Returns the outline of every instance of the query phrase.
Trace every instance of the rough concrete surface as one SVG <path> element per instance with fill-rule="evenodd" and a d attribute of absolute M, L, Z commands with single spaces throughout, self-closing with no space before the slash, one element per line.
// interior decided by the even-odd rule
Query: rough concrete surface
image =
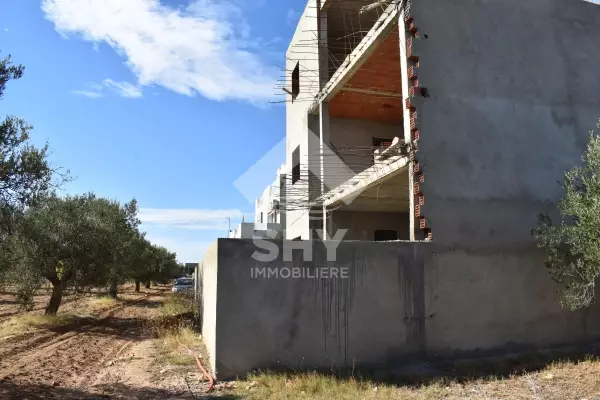
<path fill-rule="evenodd" d="M 265 266 L 250 257 L 257 249 L 251 241 L 219 239 L 218 296 L 216 326 L 216 352 L 210 355 L 216 357 L 216 374 L 221 379 L 232 378 L 258 368 L 345 368 L 364 365 L 381 365 L 393 360 L 415 354 L 422 350 L 424 340 L 422 322 L 423 304 L 422 263 L 419 244 L 409 243 L 342 242 L 337 252 L 338 258 L 334 266 L 348 268 L 348 279 L 252 279 L 250 268 Z M 312 265 L 325 265 L 325 252 L 321 243 L 313 241 L 315 254 Z M 293 262 L 283 262 L 280 258 L 269 265 L 276 268 L 311 265 L 298 258 Z M 274 241 L 281 248 L 283 242 Z"/>

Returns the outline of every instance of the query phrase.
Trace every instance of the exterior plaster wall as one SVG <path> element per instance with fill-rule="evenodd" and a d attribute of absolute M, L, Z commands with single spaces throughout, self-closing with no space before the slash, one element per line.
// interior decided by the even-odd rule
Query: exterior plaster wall
<path fill-rule="evenodd" d="M 217 280 L 218 262 L 218 242 L 214 242 L 212 246 L 206 252 L 203 260 L 200 264 L 201 271 L 198 274 L 199 278 L 200 294 L 197 298 L 199 311 L 202 317 L 202 338 L 209 354 L 210 364 L 214 367 L 216 362 L 217 322 L 217 290 L 218 284 Z"/>
<path fill-rule="evenodd" d="M 600 112 L 600 82 L 597 78 L 597 67 L 600 63 L 600 6 L 578 0 L 413 0 L 410 11 L 422 39 L 415 42 L 413 48 L 420 61 L 418 76 L 420 86 L 428 88 L 429 98 L 417 98 L 420 137 L 417 158 L 423 167 L 424 181 L 421 186 L 425 202 L 421 209 L 436 243 L 478 253 L 521 250 L 534 251 L 530 231 L 537 223 L 537 214 L 551 208 L 563 191 L 559 184 L 565 171 L 578 163 Z"/>
<path fill-rule="evenodd" d="M 432 253 L 427 255 L 425 263 L 425 306 L 426 312 L 425 327 L 427 352 L 431 355 L 459 355 L 465 353 L 516 350 L 531 347 L 541 347 L 600 338 L 600 304 L 582 311 L 572 312 L 561 308 L 555 285 L 543 265 L 543 254 L 535 252 L 508 252 L 501 254 L 474 254 L 459 250 L 443 250 L 432 247 Z"/>
<path fill-rule="evenodd" d="M 296 279 L 282 276 L 260 277 L 251 268 L 271 268 L 281 272 L 283 268 L 300 267 L 310 269 L 326 264 L 326 251 L 321 242 L 313 241 L 313 258 L 311 262 L 297 250 L 292 263 L 283 261 L 283 241 L 267 241 L 280 251 L 277 259 L 266 264 L 252 258 L 254 252 L 266 253 L 250 240 L 219 239 L 202 264 L 203 300 L 203 333 L 210 355 L 211 364 L 219 379 L 235 378 L 257 369 L 309 369 L 399 367 L 414 359 L 479 355 L 598 339 L 600 335 L 600 304 L 579 312 L 561 310 L 554 285 L 541 265 L 541 254 L 508 253 L 503 255 L 473 255 L 460 250 L 446 250 L 432 243 L 418 242 L 388 242 L 342 241 L 337 249 L 335 267 L 348 268 L 347 279 Z M 218 245 L 218 268 L 213 264 Z M 287 247 L 300 242 L 285 241 Z"/>
<path fill-rule="evenodd" d="M 298 62 L 300 69 L 300 93 L 293 103 L 290 95 L 286 95 L 286 165 L 289 172 L 287 183 L 287 200 L 290 205 L 287 211 L 286 220 L 286 238 L 292 239 L 298 237 L 308 239 L 310 235 L 309 224 L 309 213 L 305 210 L 294 209 L 291 205 L 293 203 L 306 202 L 308 194 L 308 184 L 304 178 L 292 185 L 291 171 L 294 166 L 292 160 L 292 153 L 300 145 L 300 161 L 302 168 L 301 176 L 306 177 L 308 173 L 309 147 L 309 135 L 310 131 L 318 137 L 318 122 L 309 124 L 309 118 L 314 121 L 315 117 L 308 114 L 312 101 L 319 91 L 319 63 L 316 56 L 317 46 L 315 42 L 314 51 L 310 51 L 311 47 L 306 49 L 306 45 L 316 41 L 315 36 L 318 24 L 316 0 L 309 0 L 303 14 L 300 19 L 286 54 L 286 80 L 289 91 L 291 88 L 291 75 Z M 314 147 L 314 142 L 312 138 L 310 145 Z"/>
<path fill-rule="evenodd" d="M 393 230 L 397 231 L 399 240 L 409 240 L 409 214 L 396 212 L 374 212 L 352 211 L 334 211 L 332 216 L 333 222 L 333 235 L 339 229 L 349 229 L 343 240 L 357 240 L 374 241 L 374 236 L 375 230 Z"/>
<path fill-rule="evenodd" d="M 424 182 L 419 186 L 424 198 L 422 210 L 436 246 L 427 262 L 426 293 L 427 315 L 433 316 L 426 321 L 428 351 L 488 349 L 513 343 L 540 345 L 588 338 L 599 333 L 597 307 L 585 313 L 569 313 L 560 309 L 555 288 L 543 266 L 544 256 L 535 247 L 531 234 L 539 213 L 556 210 L 555 203 L 563 193 L 560 185 L 565 171 L 578 164 L 589 138 L 589 130 L 600 115 L 600 82 L 597 78 L 597 66 L 600 62 L 600 6 L 578 0 L 412 0 L 410 10 L 421 39 L 413 42 L 413 54 L 419 57 L 418 82 L 427 89 L 428 97 L 413 99 L 418 111 L 419 147 L 416 157 L 422 167 Z"/>
<path fill-rule="evenodd" d="M 373 121 L 367 119 L 351 118 L 329 117 L 330 131 L 330 141 L 336 148 L 340 149 L 340 157 L 355 173 L 359 173 L 363 171 L 373 164 L 372 152 L 368 155 L 364 148 L 373 146 L 373 138 L 391 138 L 397 137 L 404 139 L 403 127 L 401 123 L 396 124 L 392 123 L 384 123 Z M 362 147 L 364 151 L 356 152 L 351 152 L 343 147 Z M 327 164 L 325 167 L 325 173 L 327 173 Z"/>
<path fill-rule="evenodd" d="M 258 262 L 251 257 L 257 249 L 251 241 L 219 239 L 218 297 L 216 328 L 216 372 L 219 379 L 235 378 L 255 369 L 274 369 L 291 368 L 297 370 L 311 368 L 329 370 L 333 367 L 346 368 L 386 364 L 407 358 L 421 351 L 424 338 L 419 318 L 412 318 L 423 313 L 423 271 L 420 250 L 424 244 L 407 243 L 342 242 L 338 248 L 336 266 L 348 268 L 348 279 L 303 279 L 251 278 L 251 268 L 268 266 L 275 268 L 302 266 L 312 268 L 326 264 L 326 251 L 321 242 L 314 241 L 314 257 L 312 262 L 302 260 L 302 256 L 296 257 L 294 262 L 282 262 L 283 250 L 277 260 L 269 264 Z M 281 250 L 283 241 L 270 241 Z"/>

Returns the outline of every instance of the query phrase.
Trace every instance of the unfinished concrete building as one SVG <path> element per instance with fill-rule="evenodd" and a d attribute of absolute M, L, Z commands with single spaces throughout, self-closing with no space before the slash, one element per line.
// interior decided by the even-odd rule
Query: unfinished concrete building
<path fill-rule="evenodd" d="M 397 28 L 398 5 L 393 2 L 337 1 L 309 2 L 287 53 L 289 96 L 287 107 L 288 130 L 287 163 L 293 167 L 287 181 L 287 239 L 314 237 L 314 229 L 323 229 L 332 235 L 340 229 L 348 229 L 344 239 L 376 241 L 414 239 L 414 215 L 411 211 L 411 190 L 413 186 L 409 150 L 413 132 L 404 122 L 410 120 L 410 110 L 405 110 L 403 98 L 409 95 L 408 81 L 403 85 L 401 66 L 407 60 L 400 56 L 401 35 Z"/>
<path fill-rule="evenodd" d="M 432 240 L 452 244 L 471 240 L 497 243 L 530 244 L 529 231 L 548 200 L 555 201 L 561 190 L 557 183 L 564 171 L 579 161 L 588 133 L 600 114 L 595 73 L 600 6 L 579 0 L 489 1 L 393 0 L 309 0 L 287 52 L 287 164 L 292 168 L 287 181 L 287 238 L 314 238 L 313 230 L 323 228 L 332 234 L 339 228 L 349 229 L 345 240 Z M 566 26 L 570 33 L 561 35 Z"/>
<path fill-rule="evenodd" d="M 398 365 L 407 360 L 489 354 L 600 338 L 600 303 L 579 313 L 561 310 L 555 286 L 544 267 L 545 255 L 537 249 L 531 235 L 539 213 L 555 210 L 565 171 L 579 163 L 600 112 L 600 81 L 596 76 L 600 58 L 600 6 L 583 0 L 319 0 L 309 0 L 287 53 L 285 89 L 287 98 L 287 173 L 282 175 L 281 208 L 286 239 L 314 239 L 316 229 L 349 229 L 340 246 L 335 266 L 350 268 L 350 279 L 253 279 L 249 269 L 265 266 L 252 258 L 257 249 L 253 241 L 219 240 L 208 253 L 202 267 L 204 332 L 213 368 L 226 378 L 260 368 L 319 368 Z M 311 268 L 328 263 L 321 243 L 317 243 L 313 261 L 297 263 Z M 297 266 L 279 257 L 267 265 L 273 268 Z M 275 250 L 299 244 L 297 240 L 273 241 Z"/>

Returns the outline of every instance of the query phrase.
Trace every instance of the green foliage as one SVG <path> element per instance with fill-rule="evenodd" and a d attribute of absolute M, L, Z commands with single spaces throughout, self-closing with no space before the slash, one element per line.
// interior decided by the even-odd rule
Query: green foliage
<path fill-rule="evenodd" d="M 532 233 L 538 241 L 538 247 L 544 249 L 547 255 L 546 264 L 553 279 L 561 285 L 561 302 L 563 306 L 572 310 L 589 306 L 594 300 L 595 283 L 600 273 L 600 137 L 592 131 L 587 149 L 582 156 L 582 165 L 566 172 L 564 182 L 564 196 L 558 204 L 561 220 L 560 225 L 554 225 L 548 215 L 541 215 L 539 225 Z"/>
<path fill-rule="evenodd" d="M 55 176 L 60 176 L 63 180 L 68 178 L 57 173 L 53 170 L 48 161 L 48 147 L 37 148 L 30 143 L 29 136 L 32 127 L 19 117 L 8 116 L 0 122 L 0 253 L 6 253 L 4 246 L 8 236 L 12 234 L 18 219 L 22 214 L 25 208 L 29 206 L 35 201 L 36 197 L 61 183 L 54 180 Z M 13 65 L 9 56 L 0 60 L 0 99 L 3 98 L 7 83 L 11 80 L 22 78 L 25 68 L 21 65 Z M 6 278 L 8 265 L 6 257 L 0 257 L 0 279 Z"/>
<path fill-rule="evenodd" d="M 14 233 L 7 242 L 5 257 L 7 263 L 13 266 L 11 282 L 21 294 L 20 298 L 25 305 L 43 280 L 49 281 L 54 287 L 56 296 L 50 302 L 47 313 L 54 314 L 59 307 L 63 291 L 67 289 L 82 291 L 92 287 L 110 287 L 112 296 L 116 297 L 117 285 L 129 279 L 144 280 L 157 280 L 169 273 L 177 263 L 174 254 L 161 247 L 152 246 L 139 231 L 140 222 L 137 217 L 137 204 L 135 200 L 123 205 L 116 201 L 97 197 L 91 193 L 85 195 L 60 197 L 53 194 L 40 198 L 23 213 Z"/>
<path fill-rule="evenodd" d="M 30 307 L 34 295 L 44 281 L 49 281 L 53 287 L 52 295 L 45 313 L 55 315 L 60 304 L 64 290 L 86 291 L 93 287 L 110 287 L 112 296 L 116 297 L 118 284 L 130 279 L 138 281 L 162 281 L 172 277 L 178 267 L 175 254 L 151 244 L 139 230 L 138 207 L 135 200 L 125 204 L 98 197 L 92 193 L 76 196 L 60 197 L 52 193 L 53 189 L 69 178 L 53 169 L 47 159 L 48 147 L 36 148 L 29 142 L 29 134 L 32 127 L 20 118 L 8 116 L 0 124 L 0 287 L 4 282 L 16 287 L 18 299 L 25 308 Z M 0 60 L 0 100 L 9 81 L 23 77 L 24 66 L 12 64 L 9 56 Z"/>

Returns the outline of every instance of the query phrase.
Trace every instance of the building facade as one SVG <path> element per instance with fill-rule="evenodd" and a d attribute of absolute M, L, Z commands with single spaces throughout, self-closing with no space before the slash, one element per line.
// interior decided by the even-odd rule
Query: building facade
<path fill-rule="evenodd" d="M 286 239 L 315 239 L 315 229 L 323 229 L 331 234 L 340 229 L 347 229 L 346 240 L 431 240 L 451 246 L 503 249 L 531 246 L 530 230 L 537 223 L 537 215 L 550 209 L 561 194 L 560 182 L 565 171 L 578 163 L 588 141 L 588 132 L 600 115 L 600 84 L 593 72 L 600 58 L 595 46 L 600 42 L 600 6 L 582 0 L 476 1 L 468 5 L 453 1 L 431 0 L 357 1 L 309 0 L 286 54 L 287 175 L 285 182 Z M 576 36 L 577 46 L 568 44 Z M 571 33 L 562 36 L 563 27 Z"/>
<path fill-rule="evenodd" d="M 286 54 L 286 168 L 280 176 L 280 219 L 286 240 L 272 240 L 279 258 L 263 266 L 252 256 L 259 250 L 253 240 L 219 240 L 207 253 L 203 266 L 203 331 L 213 369 L 225 379 L 251 371 L 285 366 L 293 369 L 348 368 L 385 365 L 388 369 L 409 361 L 493 354 L 600 339 L 600 303 L 576 313 L 561 309 L 556 286 L 544 267 L 545 254 L 538 249 L 531 235 L 541 213 L 555 213 L 565 171 L 578 164 L 600 113 L 600 82 L 596 73 L 600 60 L 600 6 L 583 0 L 397 0 L 365 1 L 309 0 Z M 349 269 L 348 279 L 321 278 L 257 279 L 251 268 L 269 267 L 284 270 L 307 266 L 310 270 L 329 263 L 328 242 L 306 241 L 322 230 L 333 236 L 339 228 L 348 230 L 333 266 Z M 314 259 L 284 260 L 285 250 L 309 243 Z M 239 335 L 261 340 L 240 342 Z"/>

